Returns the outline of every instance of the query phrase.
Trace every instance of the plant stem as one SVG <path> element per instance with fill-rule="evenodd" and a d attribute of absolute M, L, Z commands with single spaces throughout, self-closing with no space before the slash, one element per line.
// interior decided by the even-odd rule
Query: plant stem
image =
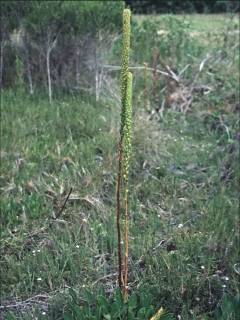
<path fill-rule="evenodd" d="M 122 140 L 120 137 L 120 140 L 118 148 L 118 174 L 117 178 L 116 195 L 116 214 L 117 232 L 118 252 L 118 279 L 119 287 L 122 288 L 122 256 L 121 237 L 121 228 L 120 224 L 121 210 L 120 197 L 121 185 L 122 165 Z"/>
<path fill-rule="evenodd" d="M 125 192 L 125 236 L 124 234 L 125 242 L 125 248 L 124 267 L 124 292 L 123 290 L 124 296 L 124 301 L 127 302 L 128 296 L 128 258 L 129 246 L 128 229 L 129 229 L 128 222 L 128 189 L 126 189 Z"/>
<path fill-rule="evenodd" d="M 124 270 L 124 287 L 123 291 L 124 301 L 127 302 L 128 296 L 128 273 L 129 239 L 128 235 L 129 231 L 128 232 L 129 227 L 128 206 L 128 197 L 129 189 L 128 191 L 129 169 L 130 161 L 132 144 L 131 139 L 132 141 L 132 74 L 128 71 L 127 80 L 126 94 L 125 107 L 125 123 L 123 133 L 123 168 L 124 190 L 124 197 L 125 219 L 125 231 L 124 235 L 125 245 Z"/>
<path fill-rule="evenodd" d="M 131 13 L 129 9 L 125 9 L 123 12 L 123 45 L 122 56 L 121 79 L 121 99 L 122 105 L 121 114 L 120 135 L 120 139 L 118 147 L 118 172 L 116 190 L 116 218 L 117 230 L 118 252 L 118 278 L 119 286 L 127 300 L 127 275 L 128 253 L 128 218 L 126 219 L 128 212 L 127 202 L 128 198 L 128 191 L 127 187 L 128 183 L 128 174 L 129 160 L 131 145 L 131 106 L 132 74 L 128 72 L 130 44 L 130 19 Z M 121 233 L 121 189 L 123 180 L 124 181 L 125 203 L 125 252 L 124 263 L 122 267 L 122 256 Z"/>

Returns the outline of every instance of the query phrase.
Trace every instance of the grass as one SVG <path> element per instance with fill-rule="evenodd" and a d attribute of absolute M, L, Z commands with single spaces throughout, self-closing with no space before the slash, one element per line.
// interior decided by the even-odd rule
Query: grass
<path fill-rule="evenodd" d="M 63 296 L 69 287 L 76 289 L 80 297 L 85 295 L 85 287 L 97 296 L 101 286 L 111 295 L 115 292 L 117 263 L 114 212 L 114 187 L 116 176 L 117 113 L 112 106 L 102 105 L 94 106 L 92 102 L 75 97 L 57 101 L 51 106 L 43 99 L 35 101 L 26 96 L 9 91 L 3 93 L 2 128 L 2 174 L 1 178 L 2 202 L 1 282 L 2 286 L 2 301 L 11 305 L 12 299 L 22 300 L 44 293 L 50 301 Z M 194 114 L 188 117 L 168 111 L 162 123 L 150 123 L 141 111 L 135 120 L 134 158 L 131 182 L 131 199 L 130 250 L 131 261 L 130 287 L 137 296 L 142 295 L 150 297 L 148 309 L 152 311 L 161 306 L 188 319 L 195 317 L 201 312 L 214 309 L 224 292 L 235 296 L 238 291 L 238 276 L 233 269 L 238 260 L 238 232 L 237 228 L 238 214 L 238 200 L 235 176 L 232 182 L 224 183 L 219 180 L 227 158 L 226 137 L 208 129 L 199 116 Z M 64 198 L 72 186 L 73 191 L 65 209 L 57 221 L 52 219 L 61 207 Z M 56 311 L 49 311 L 49 318 L 55 319 Z M 61 315 L 64 309 L 61 304 L 56 307 Z M 42 301 L 42 311 L 45 305 Z"/>
<path fill-rule="evenodd" d="M 200 101 L 195 101 L 191 112 L 186 115 L 166 109 L 162 120 L 151 120 L 134 98 L 133 160 L 131 165 L 129 206 L 130 216 L 130 272 L 129 276 L 130 296 L 128 305 L 124 304 L 117 288 L 117 248 L 115 224 L 115 186 L 117 170 L 117 154 L 119 107 L 106 101 L 96 104 L 91 97 L 79 95 L 59 97 L 50 107 L 46 97 L 40 94 L 30 98 L 24 90 L 3 90 L 1 98 L 1 175 L 0 180 L 2 196 L 1 205 L 1 302 L 0 317 L 7 319 L 148 319 L 161 307 L 169 311 L 175 320 L 179 314 L 185 320 L 238 319 L 239 297 L 239 253 L 238 176 L 238 120 L 236 116 L 237 98 L 227 101 L 226 97 L 237 89 L 234 73 L 230 69 L 222 71 L 227 79 L 223 86 Z M 72 187 L 72 192 L 64 209 L 62 205 Z"/>
<path fill-rule="evenodd" d="M 180 19 L 189 21 L 190 25 L 190 30 L 194 31 L 195 32 L 201 32 L 205 33 L 220 32 L 224 31 L 226 27 L 226 25 L 230 24 L 231 26 L 235 26 L 235 30 L 239 30 L 239 17 L 236 15 L 232 16 L 231 14 L 193 14 L 189 15 L 189 14 L 182 15 L 178 14 L 180 15 L 173 15 Z M 166 14 L 161 14 L 157 15 L 151 15 L 152 19 L 160 21 L 162 17 L 168 17 L 168 15 Z M 139 21 L 144 21 L 150 15 L 135 15 L 136 19 Z"/>

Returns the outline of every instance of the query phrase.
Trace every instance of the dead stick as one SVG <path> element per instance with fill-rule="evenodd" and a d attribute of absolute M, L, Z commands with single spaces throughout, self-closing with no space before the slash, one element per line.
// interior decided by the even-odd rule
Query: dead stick
<path fill-rule="evenodd" d="M 66 198 L 65 199 L 65 200 L 62 206 L 56 215 L 55 219 L 58 219 L 63 211 L 69 198 L 72 191 L 72 188 L 70 188 L 70 190 Z"/>

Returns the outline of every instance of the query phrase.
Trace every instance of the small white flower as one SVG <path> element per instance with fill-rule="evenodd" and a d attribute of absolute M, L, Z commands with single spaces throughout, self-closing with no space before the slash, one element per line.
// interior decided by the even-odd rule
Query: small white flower
<path fill-rule="evenodd" d="M 200 298 L 198 297 L 195 298 L 196 301 L 200 301 Z"/>
<path fill-rule="evenodd" d="M 83 288 L 87 287 L 83 284 L 82 287 Z"/>
<path fill-rule="evenodd" d="M 160 219 L 161 215 L 160 214 L 157 215 Z"/>
<path fill-rule="evenodd" d="M 46 315 L 46 312 L 44 311 L 43 310 L 42 315 Z"/>
<path fill-rule="evenodd" d="M 226 276 L 222 278 L 226 281 L 229 281 L 229 278 Z"/>
<path fill-rule="evenodd" d="M 123 241 L 120 242 L 123 246 L 124 242 Z"/>
<path fill-rule="evenodd" d="M 157 35 L 163 35 L 168 34 L 168 31 L 167 31 L 163 29 L 157 31 Z"/>
<path fill-rule="evenodd" d="M 35 254 L 35 252 L 37 251 L 33 250 L 32 253 Z"/>
<path fill-rule="evenodd" d="M 37 281 L 42 281 L 42 279 L 43 278 L 39 277 L 38 276 Z"/>
<path fill-rule="evenodd" d="M 36 251 L 39 253 L 42 251 L 39 249 Z"/>
<path fill-rule="evenodd" d="M 226 285 L 224 284 L 223 283 L 222 288 L 226 288 Z"/>
<path fill-rule="evenodd" d="M 88 219 L 84 218 L 81 220 L 86 223 L 88 221 L 86 220 Z"/>
<path fill-rule="evenodd" d="M 203 271 L 205 268 L 205 266 L 202 265 L 201 268 Z"/>
<path fill-rule="evenodd" d="M 79 248 L 79 245 L 76 245 L 76 248 Z"/>
<path fill-rule="evenodd" d="M 179 230 L 181 228 L 183 228 L 183 224 L 179 224 L 178 226 Z"/>

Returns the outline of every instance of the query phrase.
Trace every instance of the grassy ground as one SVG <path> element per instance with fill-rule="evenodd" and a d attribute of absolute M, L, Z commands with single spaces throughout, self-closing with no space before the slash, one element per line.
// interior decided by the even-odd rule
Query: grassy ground
<path fill-rule="evenodd" d="M 235 26 L 235 30 L 239 30 L 239 17 L 236 15 L 228 14 L 230 15 L 224 14 L 193 14 L 189 15 L 187 14 L 185 15 L 174 15 L 183 20 L 185 20 L 189 21 L 190 25 L 190 29 L 195 32 L 204 32 L 202 33 L 211 32 L 219 32 L 224 31 L 224 30 L 228 24 Z M 151 15 L 152 19 L 160 21 L 162 17 L 166 17 L 169 15 L 163 14 L 159 15 Z M 150 15 L 135 15 L 136 19 L 139 21 L 144 21 Z"/>
<path fill-rule="evenodd" d="M 3 95 L 2 126 L 2 149 L 1 153 L 2 171 L 1 179 L 2 201 L 2 218 L 1 267 L 2 301 L 7 305 L 36 296 L 30 304 L 19 306 L 20 310 L 34 306 L 34 301 L 38 299 L 44 315 L 46 303 L 53 303 L 72 288 L 76 289 L 80 297 L 84 297 L 86 287 L 97 296 L 101 286 L 111 295 L 116 289 L 116 241 L 114 223 L 114 188 L 116 176 L 116 152 L 118 112 L 110 106 L 93 104 L 78 97 L 57 101 L 51 106 L 42 98 L 38 101 L 6 91 Z M 227 133 L 219 134 L 211 128 L 214 118 L 207 124 L 197 115 L 186 116 L 169 112 L 160 124 L 146 120 L 146 115 L 140 111 L 135 118 L 134 155 L 131 182 L 131 223 L 130 227 L 131 289 L 138 297 L 142 295 L 149 299 L 149 314 L 162 305 L 185 319 L 192 319 L 206 310 L 213 310 L 224 293 L 236 294 L 238 290 L 238 276 L 234 269 L 238 260 L 238 232 L 237 228 L 238 214 L 238 199 L 235 177 L 223 179 L 225 164 L 231 156 L 228 150 L 235 142 L 228 142 Z M 57 319 L 64 310 L 62 304 L 56 303 L 48 318 Z M 58 213 L 70 188 L 74 189 L 65 208 L 56 221 L 54 218 Z"/>
<path fill-rule="evenodd" d="M 191 112 L 186 115 L 166 109 L 162 120 L 149 119 L 149 114 L 143 111 L 141 104 L 134 103 L 134 148 L 130 184 L 130 297 L 128 308 L 122 301 L 117 288 L 117 264 L 115 218 L 115 191 L 119 113 L 118 107 L 105 101 L 96 105 L 92 97 L 72 96 L 56 99 L 51 107 L 44 96 L 30 97 L 22 90 L 7 90 L 2 92 L 1 145 L 1 175 L 0 179 L 2 196 L 1 209 L 1 301 L 0 318 L 11 319 L 148 319 L 162 306 L 171 312 L 173 319 L 228 319 L 237 319 L 239 287 L 239 264 L 238 165 L 238 135 L 236 76 L 229 70 L 222 70 L 228 82 L 201 101 L 196 101 Z M 72 187 L 72 191 L 64 209 L 63 203 Z"/>

